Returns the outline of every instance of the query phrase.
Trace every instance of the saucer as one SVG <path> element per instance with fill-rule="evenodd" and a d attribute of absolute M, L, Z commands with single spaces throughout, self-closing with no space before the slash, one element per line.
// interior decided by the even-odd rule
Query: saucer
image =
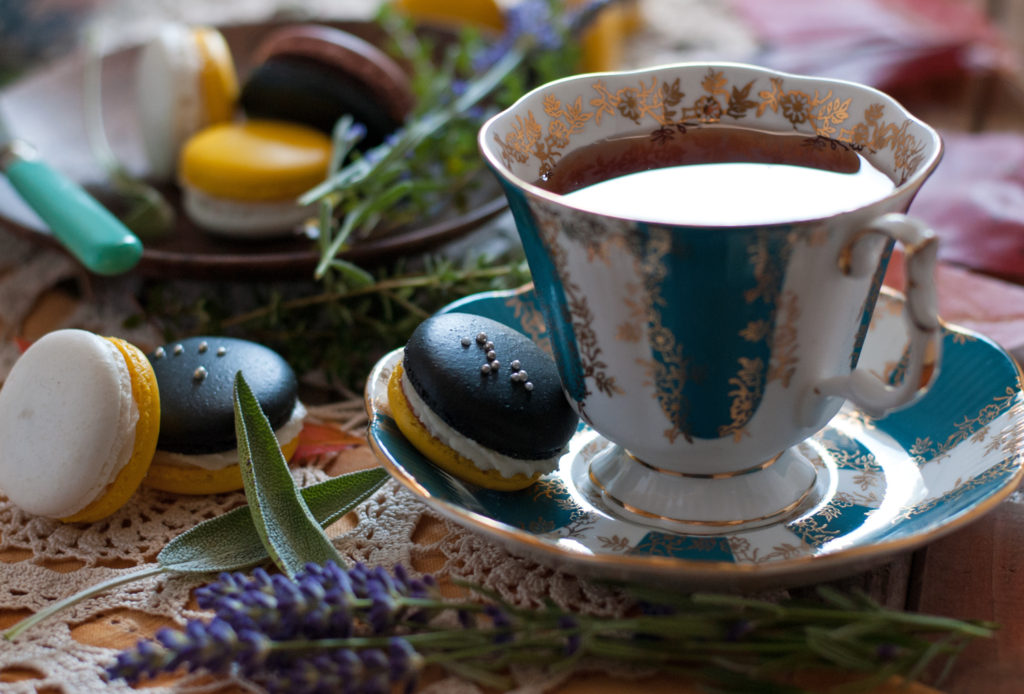
<path fill-rule="evenodd" d="M 934 540 L 982 516 L 1014 490 L 1024 475 L 1024 398 L 1021 374 L 1013 358 L 985 336 L 944 324 L 940 372 L 929 391 L 914 405 L 875 420 L 847 404 L 826 427 L 796 448 L 814 462 L 826 484 L 813 505 L 770 525 L 712 535 L 688 534 L 649 526 L 616 516 L 590 496 L 584 481 L 590 460 L 612 444 L 582 422 L 556 470 L 520 492 L 495 492 L 458 480 L 430 463 L 403 437 L 389 413 L 385 383 L 403 351 L 397 349 L 381 359 L 370 374 L 366 390 L 370 444 L 393 477 L 440 514 L 505 546 L 508 550 L 569 573 L 592 578 L 663 583 L 681 589 L 716 588 L 759 589 L 806 584 L 860 572 Z M 529 287 L 514 291 L 476 294 L 441 309 L 483 315 L 517 328 L 549 350 L 549 343 L 534 292 Z M 882 290 L 859 363 L 887 379 L 899 379 L 900 362 L 891 360 L 906 339 L 901 295 Z"/>

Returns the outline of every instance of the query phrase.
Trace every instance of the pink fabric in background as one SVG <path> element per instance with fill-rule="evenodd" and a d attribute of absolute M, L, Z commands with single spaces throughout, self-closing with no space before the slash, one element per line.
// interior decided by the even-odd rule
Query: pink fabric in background
<path fill-rule="evenodd" d="M 846 0 L 839 2 L 816 0 L 729 0 L 735 13 L 750 26 L 764 49 L 757 62 L 778 70 L 846 79 L 886 89 L 910 80 L 948 76 L 978 69 L 1008 69 L 1016 59 L 996 28 L 980 10 L 959 0 Z"/>
<path fill-rule="evenodd" d="M 924 185 L 910 208 L 911 213 L 927 221 L 934 227 L 940 238 L 940 259 L 1024 284 L 1024 135 L 1013 133 L 992 133 L 972 134 L 943 132 L 944 156 L 934 174 Z"/>

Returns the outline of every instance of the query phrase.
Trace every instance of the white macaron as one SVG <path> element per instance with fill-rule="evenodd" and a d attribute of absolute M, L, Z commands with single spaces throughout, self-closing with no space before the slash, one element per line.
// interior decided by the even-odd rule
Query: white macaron
<path fill-rule="evenodd" d="M 160 426 L 160 400 L 154 371 L 142 351 L 122 339 L 102 337 L 86 331 L 69 329 L 51 332 L 34 342 L 15 364 L 0 391 L 0 493 L 28 513 L 73 522 L 97 521 L 119 509 L 138 488 L 152 461 Z"/>
<path fill-rule="evenodd" d="M 222 34 L 214 28 L 194 27 L 173 23 L 163 26 L 157 35 L 143 46 L 136 66 L 135 83 L 136 106 L 143 143 L 152 178 L 162 181 L 173 181 L 181 148 L 189 137 L 209 125 L 229 120 L 233 117 L 239 92 L 238 78 L 230 50 Z"/>

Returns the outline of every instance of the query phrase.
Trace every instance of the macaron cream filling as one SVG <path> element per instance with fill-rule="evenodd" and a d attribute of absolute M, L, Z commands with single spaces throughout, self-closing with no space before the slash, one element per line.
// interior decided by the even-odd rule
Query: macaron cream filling
<path fill-rule="evenodd" d="M 204 228 L 227 234 L 234 234 L 250 237 L 280 235 L 281 229 L 288 229 L 296 227 L 315 215 L 314 207 L 310 206 L 300 206 L 290 199 L 283 201 L 243 201 L 212 196 L 196 188 L 186 188 L 184 198 L 184 209 L 191 219 Z"/>
<path fill-rule="evenodd" d="M 200 468 L 213 471 L 224 469 L 239 463 L 237 448 L 218 452 L 202 454 L 187 454 L 165 450 L 157 450 L 154 459 L 154 464 L 167 465 L 180 468 Z M 284 445 L 292 441 L 300 434 L 307 411 L 303 404 L 297 400 L 288 420 L 274 432 L 279 444 Z"/>
<path fill-rule="evenodd" d="M 521 459 L 502 454 L 484 446 L 465 435 L 457 431 L 437 416 L 418 394 L 403 371 L 400 381 L 402 392 L 408 402 L 410 410 L 429 432 L 443 444 L 469 460 L 480 469 L 496 471 L 505 478 L 520 475 L 530 477 L 538 473 L 544 474 L 556 468 L 560 457 L 567 451 L 567 446 L 552 457 L 541 459 Z"/>
<path fill-rule="evenodd" d="M 124 465 L 131 458 L 135 441 L 135 429 L 140 417 L 138 406 L 132 394 L 132 387 L 130 373 L 122 355 L 115 345 L 106 340 L 102 340 L 97 344 L 101 344 L 110 356 L 110 360 L 117 371 L 117 384 L 119 395 L 118 422 L 112 434 L 112 455 L 108 456 L 101 470 L 97 472 L 89 491 L 81 495 L 73 508 L 69 503 L 68 510 L 64 515 L 71 516 L 84 508 L 97 498 L 111 485 Z"/>

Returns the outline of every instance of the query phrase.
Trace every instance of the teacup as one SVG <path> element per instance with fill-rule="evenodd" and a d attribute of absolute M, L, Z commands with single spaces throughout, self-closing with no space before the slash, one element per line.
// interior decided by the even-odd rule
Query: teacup
<path fill-rule="evenodd" d="M 822 492 L 821 470 L 797 446 L 833 418 L 846 400 L 871 418 L 914 402 L 935 374 L 940 346 L 933 277 L 937 241 L 927 226 L 903 214 L 941 156 L 940 136 L 885 93 L 850 82 L 792 75 L 741 64 L 677 64 L 636 71 L 573 76 L 536 88 L 482 126 L 478 141 L 485 159 L 501 181 L 523 243 L 567 397 L 582 418 L 612 444 L 590 461 L 586 476 L 592 491 L 610 511 L 655 526 L 709 533 L 768 523 L 809 508 Z M 905 305 L 909 344 L 891 346 L 899 377 L 884 378 L 856 366 L 895 241 L 902 243 L 908 290 Z M 622 189 L 621 174 L 683 163 L 690 150 L 711 163 L 772 162 L 770 201 L 788 196 L 790 208 L 769 210 L 731 176 L 715 179 L 707 167 L 683 184 L 665 183 L 653 197 L 644 185 Z M 862 199 L 847 197 L 846 179 L 811 193 L 801 183 L 777 184 L 807 154 L 835 163 L 814 163 L 815 175 L 881 172 L 886 186 Z M 582 181 L 581 193 L 611 180 L 617 186 L 584 200 L 573 190 Z"/>

